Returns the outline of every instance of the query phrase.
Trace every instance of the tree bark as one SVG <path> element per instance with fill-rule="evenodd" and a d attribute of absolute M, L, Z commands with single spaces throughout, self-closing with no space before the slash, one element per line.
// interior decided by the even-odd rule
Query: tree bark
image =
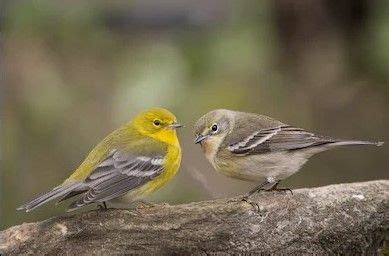
<path fill-rule="evenodd" d="M 238 198 L 224 199 L 171 206 L 166 204 L 127 210 L 97 210 L 79 214 L 52 218 L 41 222 L 27 223 L 1 231 L 1 252 L 6 255 L 27 254 L 66 254 L 70 255 L 87 254 L 210 254 L 219 253 L 223 254 L 242 253 L 285 254 L 368 254 L 383 254 L 387 245 L 388 229 L 389 180 L 381 180 L 361 183 L 342 184 L 316 188 L 295 190 L 293 194 L 282 192 L 261 192 L 250 198 L 258 207 L 242 201 Z"/>

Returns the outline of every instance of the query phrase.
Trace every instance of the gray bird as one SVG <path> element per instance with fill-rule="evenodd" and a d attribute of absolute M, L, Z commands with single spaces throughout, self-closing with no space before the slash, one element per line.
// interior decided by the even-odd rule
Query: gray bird
<path fill-rule="evenodd" d="M 297 172 L 306 163 L 309 158 L 315 154 L 338 146 L 349 145 L 370 145 L 381 146 L 384 142 L 377 142 L 350 140 L 341 140 L 315 134 L 286 124 L 264 115 L 220 109 L 209 112 L 200 118 L 194 126 L 195 142 L 200 144 L 206 157 L 218 172 L 227 176 L 242 180 L 262 182 L 243 197 L 246 201 L 250 195 L 260 190 L 290 190 L 276 188 L 279 182 Z"/>

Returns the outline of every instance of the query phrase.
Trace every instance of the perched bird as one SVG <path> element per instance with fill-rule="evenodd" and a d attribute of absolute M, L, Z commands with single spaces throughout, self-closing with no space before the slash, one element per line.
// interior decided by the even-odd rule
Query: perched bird
<path fill-rule="evenodd" d="M 106 208 L 105 202 L 109 201 L 115 203 L 131 202 L 142 198 L 162 186 L 174 177 L 180 165 L 181 157 L 181 150 L 175 130 L 183 126 L 177 122 L 175 115 L 163 108 L 152 108 L 138 115 L 131 121 L 114 131 L 101 141 L 89 154 L 80 166 L 75 170 L 71 176 L 60 185 L 21 206 L 16 210 L 24 210 L 28 212 L 45 203 L 57 198 L 62 201 L 78 195 L 77 199 L 70 204 L 69 211 L 93 203 L 103 204 Z"/>
<path fill-rule="evenodd" d="M 315 134 L 286 124 L 266 116 L 222 109 L 218 109 L 207 113 L 198 120 L 194 126 L 195 144 L 200 143 L 206 157 L 217 171 L 225 175 L 242 180 L 253 181 L 262 181 L 259 185 L 247 193 L 243 199 L 247 198 L 258 190 L 282 190 L 276 188 L 279 182 L 297 172 L 308 159 L 315 154 L 337 146 L 348 145 L 372 145 L 381 146 L 384 142 L 377 142 L 346 140 L 341 140 Z"/>

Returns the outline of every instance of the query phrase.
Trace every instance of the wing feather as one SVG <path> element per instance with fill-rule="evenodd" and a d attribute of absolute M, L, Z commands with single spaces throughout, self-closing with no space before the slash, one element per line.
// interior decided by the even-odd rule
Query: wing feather
<path fill-rule="evenodd" d="M 102 161 L 90 175 L 85 180 L 84 185 L 89 188 L 81 197 L 70 205 L 70 210 L 72 210 L 94 202 L 102 202 L 107 201 L 125 194 L 127 192 L 142 185 L 161 174 L 164 169 L 164 165 L 163 156 L 159 155 L 149 155 L 149 156 L 124 153 L 118 150 L 115 150 L 110 153 L 106 159 Z"/>
<path fill-rule="evenodd" d="M 257 130 L 252 134 L 241 141 L 228 146 L 228 150 L 233 153 L 245 155 L 250 154 L 257 154 L 277 151 L 296 150 L 336 142 L 335 140 L 314 134 L 306 131 L 303 129 L 284 125 L 271 128 Z"/>

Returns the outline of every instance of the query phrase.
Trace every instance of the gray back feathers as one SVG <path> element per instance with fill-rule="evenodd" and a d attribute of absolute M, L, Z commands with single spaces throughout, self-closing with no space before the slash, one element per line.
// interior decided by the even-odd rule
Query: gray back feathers
<path fill-rule="evenodd" d="M 340 140 L 312 133 L 300 128 L 293 127 L 266 116 L 249 113 L 240 112 L 235 112 L 234 128 L 226 137 L 220 148 L 222 149 L 226 148 L 231 152 L 235 154 L 242 155 L 260 154 L 265 153 L 281 151 L 291 151 L 320 147 L 324 150 L 326 147 L 345 145 L 359 145 L 366 144 L 381 145 L 381 143 L 361 141 L 348 141 Z"/>

